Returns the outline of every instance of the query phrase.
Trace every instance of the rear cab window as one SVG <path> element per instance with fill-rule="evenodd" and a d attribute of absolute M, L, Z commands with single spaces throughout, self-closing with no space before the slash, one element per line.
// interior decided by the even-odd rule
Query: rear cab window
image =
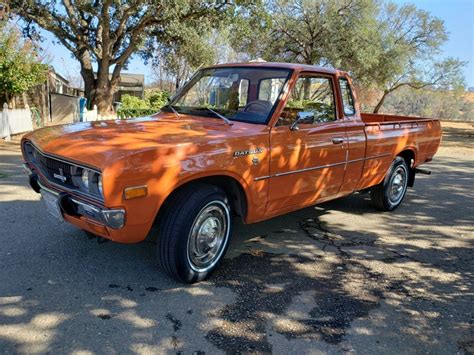
<path fill-rule="evenodd" d="M 270 78 L 268 79 L 264 79 L 260 80 L 258 94 L 258 100 L 263 100 L 268 101 L 274 104 L 277 99 L 286 80 L 285 78 Z"/>
<path fill-rule="evenodd" d="M 356 113 L 355 109 L 354 100 L 351 88 L 349 83 L 347 79 L 345 78 L 340 78 L 339 81 L 340 91 L 342 100 L 344 115 L 347 116 L 352 116 Z"/>

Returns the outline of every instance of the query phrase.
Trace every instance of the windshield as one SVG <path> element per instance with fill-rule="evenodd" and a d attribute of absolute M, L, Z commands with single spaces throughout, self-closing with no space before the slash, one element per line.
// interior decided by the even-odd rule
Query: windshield
<path fill-rule="evenodd" d="M 180 114 L 193 114 L 221 119 L 215 113 L 220 114 L 230 120 L 261 124 L 267 123 L 290 73 L 289 69 L 235 67 L 204 69 L 198 72 L 177 94 L 170 103 L 171 107 L 164 107 L 164 111 L 171 111 L 172 107 Z"/>

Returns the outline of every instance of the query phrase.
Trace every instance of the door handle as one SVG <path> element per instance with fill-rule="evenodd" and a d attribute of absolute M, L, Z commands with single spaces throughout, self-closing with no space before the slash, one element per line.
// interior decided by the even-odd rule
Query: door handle
<path fill-rule="evenodd" d="M 344 142 L 344 138 L 340 137 L 333 137 L 332 139 L 332 143 L 335 144 L 342 144 Z"/>

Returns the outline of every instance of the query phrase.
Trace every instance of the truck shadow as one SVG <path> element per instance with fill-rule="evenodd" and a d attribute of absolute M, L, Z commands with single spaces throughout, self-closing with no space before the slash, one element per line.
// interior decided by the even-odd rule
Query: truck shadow
<path fill-rule="evenodd" d="M 420 178 L 402 206 L 393 213 L 378 213 L 367 201 L 367 195 L 357 195 L 309 208 L 254 225 L 244 226 L 237 221 L 233 243 L 222 265 L 208 281 L 191 286 L 175 283 L 157 269 L 153 244 L 123 245 L 108 243 L 98 245 L 73 227 L 50 220 L 36 194 L 30 191 L 15 159 L 2 162 L 0 170 L 6 174 L 0 181 L 2 192 L 0 207 L 0 348 L 8 352 L 157 352 L 216 353 L 216 348 L 223 351 L 268 353 L 280 349 L 292 349 L 296 352 L 317 348 L 323 342 L 325 351 L 340 351 L 341 347 L 362 351 L 361 345 L 370 346 L 374 353 L 386 351 L 389 337 L 403 339 L 407 348 L 428 347 L 435 352 L 444 352 L 446 344 L 452 345 L 469 329 L 468 318 L 473 279 L 472 248 L 472 197 L 473 176 L 466 172 L 474 169 L 472 162 L 458 162 L 441 157 L 432 166 L 433 176 Z M 449 321 L 450 334 L 441 336 L 436 324 L 449 314 L 453 316 Z M 356 329 L 370 329 L 362 333 Z"/>
<path fill-rule="evenodd" d="M 288 339 L 321 340 L 334 345 L 355 336 L 351 326 L 356 320 L 370 330 L 371 334 L 357 334 L 357 338 L 366 338 L 375 353 L 384 351 L 384 339 L 406 337 L 407 346 L 430 346 L 433 351 L 445 351 L 445 345 L 458 342 L 461 350 L 467 345 L 458 338 L 469 335 L 469 295 L 474 279 L 472 253 L 474 227 L 470 211 L 474 210 L 472 193 L 469 187 L 474 185 L 473 176 L 465 173 L 474 170 L 473 162 L 454 162 L 450 159 L 439 158 L 436 164 L 431 164 L 435 175 L 420 178 L 402 206 L 393 213 L 380 213 L 369 204 L 369 195 L 356 195 L 299 211 L 252 226 L 241 226 L 237 228 L 238 241 L 233 242 L 241 254 L 225 262 L 212 279 L 218 287 L 230 287 L 237 295 L 237 301 L 218 311 L 223 322 L 206 336 L 213 344 L 225 351 L 232 350 L 265 352 L 270 351 L 278 333 Z M 390 316 L 386 314 L 382 317 L 383 330 L 379 334 L 373 330 L 381 327 L 380 321 L 363 318 L 382 304 L 396 314 L 403 314 L 403 320 L 394 328 L 387 327 Z M 433 325 L 445 318 L 450 312 L 450 327 L 458 331 L 458 335 L 445 336 Z M 312 307 L 306 307 L 303 313 L 291 312 L 296 308 L 295 299 L 309 291 Z M 247 329 L 247 336 L 237 333 L 237 329 Z"/>

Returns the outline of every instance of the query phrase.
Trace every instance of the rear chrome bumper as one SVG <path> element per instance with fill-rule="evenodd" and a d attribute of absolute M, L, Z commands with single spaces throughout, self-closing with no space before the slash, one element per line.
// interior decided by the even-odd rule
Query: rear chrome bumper
<path fill-rule="evenodd" d="M 42 189 L 56 197 L 62 213 L 75 217 L 83 217 L 113 229 L 121 229 L 125 224 L 126 211 L 122 208 L 110 209 L 94 205 L 71 196 L 69 193 L 57 191 L 47 187 L 41 182 L 36 173 L 35 173 L 29 168 L 27 164 L 23 164 L 23 168 L 28 175 L 30 184 L 33 190 L 39 193 Z"/>

